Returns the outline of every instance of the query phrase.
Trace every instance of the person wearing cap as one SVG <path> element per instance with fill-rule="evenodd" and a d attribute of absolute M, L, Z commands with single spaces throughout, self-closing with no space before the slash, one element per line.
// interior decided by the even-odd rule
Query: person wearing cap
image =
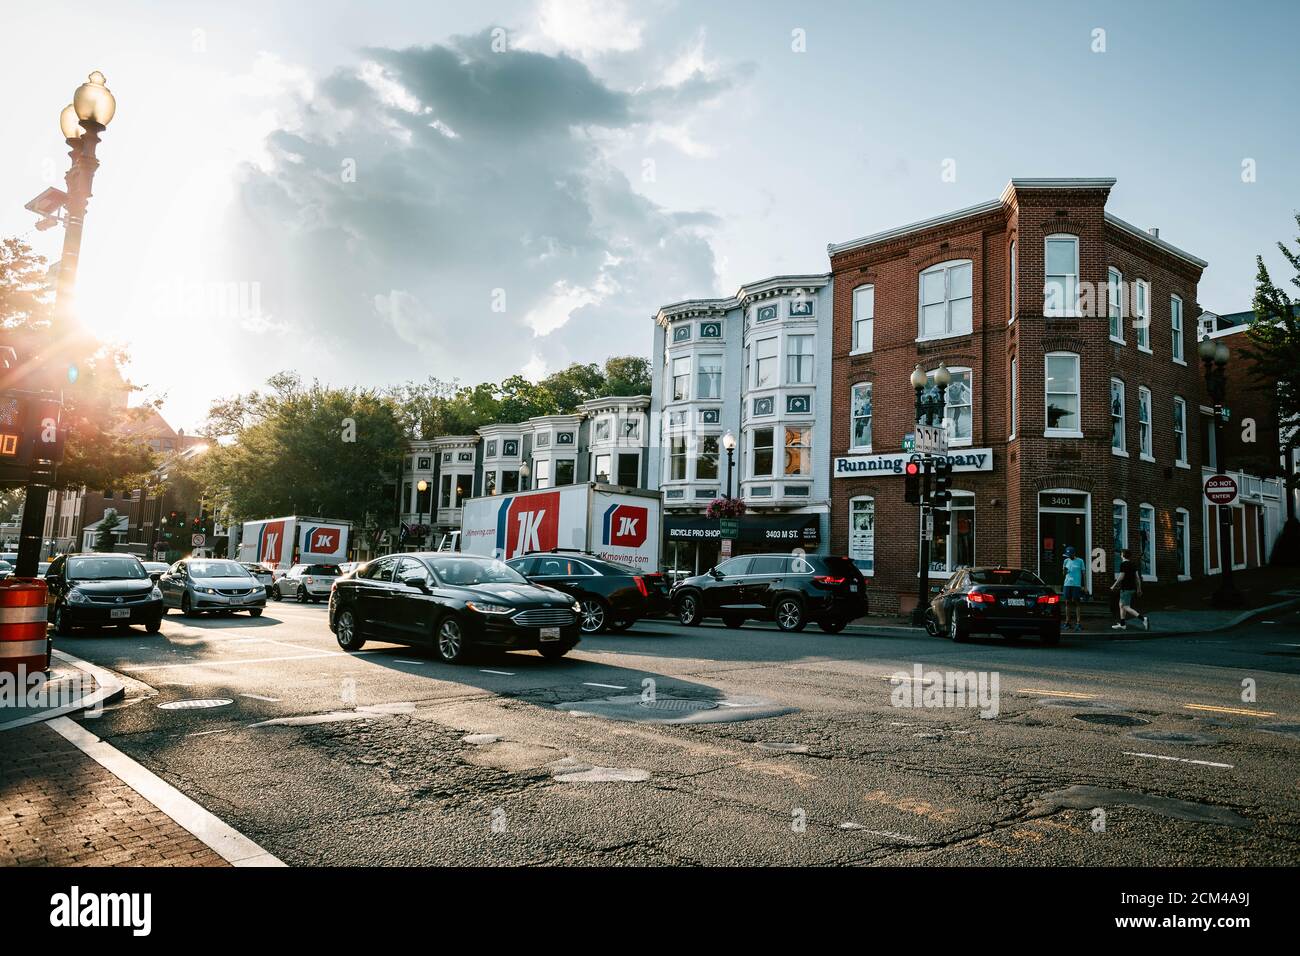
<path fill-rule="evenodd" d="M 1072 546 L 1066 546 L 1064 553 L 1065 558 L 1063 566 L 1064 577 L 1063 582 L 1063 599 L 1066 604 L 1063 629 L 1068 630 L 1071 610 L 1073 608 L 1076 631 L 1081 631 L 1081 603 L 1085 565 L 1084 560 L 1076 555 L 1075 550 Z"/>

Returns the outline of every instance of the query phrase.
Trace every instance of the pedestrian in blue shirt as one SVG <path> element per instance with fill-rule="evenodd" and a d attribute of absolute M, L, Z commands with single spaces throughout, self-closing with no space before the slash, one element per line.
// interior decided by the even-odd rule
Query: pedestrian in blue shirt
<path fill-rule="evenodd" d="M 1066 546 L 1065 551 L 1063 591 L 1063 598 L 1066 605 L 1063 628 L 1069 630 L 1070 614 L 1073 608 L 1076 631 L 1081 631 L 1081 604 L 1085 566 L 1084 560 L 1076 555 L 1075 550 L 1072 546 Z"/>

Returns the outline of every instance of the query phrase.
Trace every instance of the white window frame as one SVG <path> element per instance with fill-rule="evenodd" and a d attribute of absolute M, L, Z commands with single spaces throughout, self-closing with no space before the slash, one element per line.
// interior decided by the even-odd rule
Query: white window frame
<path fill-rule="evenodd" d="M 1044 290 L 1043 313 L 1045 317 L 1060 318 L 1080 317 L 1079 299 L 1080 295 L 1080 241 L 1077 235 L 1066 233 L 1056 233 L 1046 237 L 1044 241 Z M 1073 272 L 1048 274 L 1047 269 L 1048 257 L 1048 249 L 1051 243 L 1069 241 L 1073 247 Z M 1064 293 L 1067 300 L 1062 303 L 1061 311 L 1052 311 L 1049 307 L 1049 295 L 1048 290 L 1052 285 L 1051 280 L 1053 276 L 1060 276 L 1066 280 Z M 1071 279 L 1074 287 L 1071 295 Z"/>
<path fill-rule="evenodd" d="M 775 479 L 779 473 L 776 466 L 776 452 L 778 447 L 775 442 L 776 432 L 782 428 L 776 425 L 766 425 L 753 429 L 747 444 L 749 445 L 747 458 L 749 475 L 751 479 Z M 756 438 L 757 431 L 768 431 L 772 434 L 771 455 L 771 470 L 764 474 L 757 474 L 755 468 L 756 453 L 758 449 Z"/>
<path fill-rule="evenodd" d="M 1147 280 L 1138 279 L 1135 284 L 1135 298 L 1134 309 L 1135 327 L 1137 348 L 1148 354 L 1152 354 L 1151 340 L 1151 283 Z"/>
<path fill-rule="evenodd" d="M 688 442 L 689 475 L 693 481 L 702 481 L 715 482 L 721 480 L 723 469 L 723 451 L 720 434 L 715 433 L 709 433 L 696 436 L 693 449 Z M 711 457 L 714 466 L 714 476 L 702 476 L 699 472 L 699 463 L 703 460 Z M 710 457 L 706 450 L 706 442 L 712 440 L 716 449 Z"/>
<path fill-rule="evenodd" d="M 1176 455 L 1175 465 L 1181 468 L 1190 469 L 1187 453 L 1187 408 L 1186 401 L 1180 396 L 1173 396 L 1175 449 Z M 1181 420 L 1181 428 L 1178 426 Z"/>
<path fill-rule="evenodd" d="M 875 501 L 873 496 L 867 495 L 859 495 L 850 499 L 848 503 L 848 555 L 866 578 L 874 575 L 874 556 L 876 532 L 875 525 Z M 869 540 L 870 554 L 869 558 L 861 559 L 854 556 L 853 539 L 855 532 L 855 517 L 859 505 L 868 505 L 872 516 Z M 869 560 L 869 567 L 864 567 L 860 561 Z"/>
<path fill-rule="evenodd" d="M 1186 365 L 1185 355 L 1183 299 L 1175 294 L 1171 294 L 1170 299 L 1171 349 L 1172 360 L 1177 364 Z"/>
<path fill-rule="evenodd" d="M 723 378 L 724 356 L 719 353 L 706 353 L 698 356 L 695 365 L 696 393 L 697 400 L 721 400 L 725 394 Z M 703 387 L 704 359 L 717 359 L 717 372 L 716 377 L 718 386 L 716 395 L 705 395 Z"/>
<path fill-rule="evenodd" d="M 961 374 L 967 377 L 970 396 L 970 403 L 959 405 L 950 404 L 951 385 L 944 391 L 943 425 L 948 433 L 949 447 L 965 447 L 973 445 L 975 387 L 973 368 L 961 366 L 955 366 L 947 369 L 954 380 Z M 958 437 L 955 433 L 955 428 L 951 426 L 948 414 L 950 409 L 968 407 L 971 433 L 965 437 Z M 937 388 L 932 381 L 937 370 L 937 366 L 927 372 L 927 388 Z"/>
<path fill-rule="evenodd" d="M 591 468 L 592 472 L 590 480 L 600 482 L 599 474 L 600 474 L 599 462 L 603 458 L 607 460 L 604 483 L 612 483 L 610 473 L 612 469 L 614 460 L 612 451 L 602 451 L 591 455 L 591 460 L 592 464 Z"/>
<path fill-rule="evenodd" d="M 1109 337 L 1111 341 L 1121 345 L 1126 344 L 1124 336 L 1124 283 L 1122 271 L 1111 266 L 1108 270 L 1108 284 L 1107 288 L 1108 302 Z"/>
<path fill-rule="evenodd" d="M 870 430 L 874 439 L 874 396 L 873 383 L 868 381 L 854 383 L 850 386 L 849 421 L 850 428 L 849 443 L 849 450 L 855 452 L 870 452 L 872 448 L 872 442 L 862 445 L 856 444 L 856 422 L 859 417 L 854 414 L 855 403 L 854 398 L 857 389 L 865 387 L 870 397 L 871 415 L 867 416 Z"/>
<path fill-rule="evenodd" d="M 800 479 L 812 477 L 815 466 L 813 455 L 813 428 L 809 425 L 786 424 L 782 428 L 783 442 L 781 447 L 782 453 L 782 467 L 778 477 L 785 479 L 791 478 Z M 793 472 L 789 471 L 786 462 L 788 452 L 792 448 L 806 452 L 807 469 Z M 790 433 L 798 433 L 801 440 L 797 444 L 791 445 L 789 441 Z"/>
<path fill-rule="evenodd" d="M 1009 271 L 1010 293 L 1010 308 L 1008 325 L 1013 324 L 1016 318 L 1017 300 L 1017 240 L 1012 238 L 1009 248 Z"/>
<path fill-rule="evenodd" d="M 766 337 L 755 342 L 756 347 L 753 358 L 754 374 L 753 388 L 776 388 L 780 382 L 779 358 L 780 354 L 780 342 L 778 336 Z M 770 381 L 765 384 L 760 384 L 761 373 L 765 362 L 771 363 L 772 373 L 770 377 Z M 771 342 L 772 353 L 767 356 L 761 354 L 761 348 Z"/>
<path fill-rule="evenodd" d="M 1190 538 L 1191 532 L 1190 513 L 1186 508 L 1176 507 L 1175 512 L 1174 528 L 1176 532 L 1180 523 L 1183 529 L 1181 562 L 1186 569 L 1186 573 L 1177 572 L 1176 576 L 1178 581 L 1187 581 L 1191 579 L 1191 545 Z M 1175 542 L 1178 536 L 1175 532 Z"/>
<path fill-rule="evenodd" d="M 1013 355 L 1010 360 L 1010 428 L 1008 438 L 1009 442 L 1016 438 L 1018 423 L 1018 357 Z"/>
<path fill-rule="evenodd" d="M 799 333 L 786 336 L 785 344 L 786 374 L 786 384 L 798 386 L 815 384 L 816 374 L 816 347 L 815 336 L 810 333 Z M 793 351 L 794 344 L 797 340 L 801 342 L 806 340 L 809 344 L 809 350 L 805 352 L 797 352 Z M 807 378 L 796 377 L 792 374 L 796 361 L 800 372 L 804 371 L 805 363 L 807 366 Z"/>
<path fill-rule="evenodd" d="M 1126 501 L 1119 499 L 1113 499 L 1112 522 L 1112 548 L 1114 549 L 1112 573 L 1118 578 L 1122 551 L 1129 547 L 1128 543 L 1130 535 L 1128 506 Z M 1117 505 L 1121 512 L 1122 534 L 1122 540 L 1117 548 L 1114 544 L 1114 510 Z"/>
<path fill-rule="evenodd" d="M 863 354 L 872 352 L 874 347 L 874 311 L 875 289 L 874 284 L 866 284 L 854 288 L 852 295 L 852 329 L 851 354 Z"/>
<path fill-rule="evenodd" d="M 1117 377 L 1112 377 L 1110 381 L 1112 389 L 1110 399 L 1110 417 L 1112 425 L 1112 454 L 1123 457 L 1128 457 L 1127 446 L 1127 426 L 1126 387 L 1124 381 Z M 1117 419 L 1119 426 L 1120 447 L 1116 448 L 1114 442 L 1114 430 Z M 1114 388 L 1119 385 L 1119 415 L 1115 415 L 1115 395 Z"/>
<path fill-rule="evenodd" d="M 972 544 L 971 566 L 975 566 L 977 561 L 978 543 L 976 520 L 976 498 L 974 492 L 953 490 L 948 505 L 940 509 L 948 512 L 948 532 L 944 562 L 946 570 L 937 570 L 933 568 L 936 556 L 932 551 L 930 557 L 931 565 L 927 577 L 932 578 L 946 579 L 956 570 L 952 558 L 955 522 L 954 510 L 969 511 L 972 524 L 971 538 Z"/>
<path fill-rule="evenodd" d="M 690 355 L 678 355 L 672 357 L 670 361 L 670 379 L 671 401 L 689 401 L 691 393 L 691 382 L 694 364 Z M 679 397 L 678 380 L 684 380 L 685 385 Z M 678 371 L 679 363 L 685 363 L 685 370 L 684 374 Z"/>
<path fill-rule="evenodd" d="M 1156 460 L 1153 453 L 1154 446 L 1153 427 L 1154 410 L 1151 390 L 1145 386 L 1139 386 L 1138 393 L 1139 456 L 1142 461 L 1152 462 Z M 1145 413 L 1145 423 L 1143 420 Z"/>
<path fill-rule="evenodd" d="M 969 259 L 955 259 L 933 265 L 921 271 L 918 275 L 918 308 L 917 341 L 931 341 L 968 335 L 973 333 L 974 292 L 973 271 L 973 261 Z M 944 332 L 927 335 L 924 330 L 924 283 L 925 277 L 941 271 L 944 281 L 944 297 L 943 302 L 945 315 Z M 963 267 L 969 269 L 971 276 L 971 295 L 953 298 L 951 294 L 951 272 Z M 954 302 L 962 301 L 969 298 L 971 303 L 970 327 L 954 330 L 952 315 L 952 307 Z"/>
<path fill-rule="evenodd" d="M 1044 437 L 1055 438 L 1082 439 L 1082 404 L 1081 359 L 1078 353 L 1066 351 L 1055 351 L 1044 354 Z M 1075 361 L 1075 384 L 1076 390 L 1073 394 L 1076 402 L 1075 416 L 1079 421 L 1079 429 L 1052 428 L 1048 424 L 1049 420 L 1047 416 L 1050 397 L 1053 394 L 1069 394 L 1062 392 L 1048 392 L 1048 367 L 1052 358 L 1069 357 Z"/>
<path fill-rule="evenodd" d="M 1150 533 L 1147 546 L 1148 550 L 1144 556 L 1150 558 L 1150 563 L 1151 574 L 1141 573 L 1142 555 L 1139 556 L 1139 573 L 1144 582 L 1154 582 L 1158 580 L 1156 539 L 1157 533 L 1157 516 L 1155 507 L 1146 502 L 1140 502 L 1138 510 L 1138 522 L 1139 546 L 1141 547 L 1141 534 L 1143 514 L 1149 512 L 1151 517 L 1150 528 Z"/>

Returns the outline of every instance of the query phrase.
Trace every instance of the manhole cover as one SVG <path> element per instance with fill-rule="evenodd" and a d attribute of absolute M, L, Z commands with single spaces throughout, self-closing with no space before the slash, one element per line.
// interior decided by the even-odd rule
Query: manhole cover
<path fill-rule="evenodd" d="M 640 706 L 648 709 L 677 712 L 693 712 L 717 709 L 718 705 L 714 702 L 685 699 L 658 698 L 653 700 L 640 702 Z"/>
<path fill-rule="evenodd" d="M 1145 719 L 1122 714 L 1098 713 L 1074 714 L 1074 719 L 1090 723 L 1103 725 L 1128 727 L 1144 725 L 1150 722 Z"/>
<path fill-rule="evenodd" d="M 177 710 L 190 709 L 204 709 L 224 706 L 232 704 L 234 700 L 221 698 L 211 699 L 194 699 L 174 701 L 157 705 L 159 709 Z"/>
<path fill-rule="evenodd" d="M 1133 738 L 1158 742 L 1195 745 L 1218 743 L 1218 738 L 1207 735 L 1183 732 L 1151 730 L 1136 731 L 1129 735 Z"/>

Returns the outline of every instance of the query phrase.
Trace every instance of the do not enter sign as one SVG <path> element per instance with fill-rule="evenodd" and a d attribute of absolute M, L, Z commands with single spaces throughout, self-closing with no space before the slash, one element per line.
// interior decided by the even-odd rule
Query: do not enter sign
<path fill-rule="evenodd" d="M 1238 487 L 1236 481 L 1230 476 L 1218 474 L 1210 477 L 1204 482 L 1204 494 L 1207 501 L 1213 504 L 1221 506 L 1230 505 L 1238 497 Z"/>

